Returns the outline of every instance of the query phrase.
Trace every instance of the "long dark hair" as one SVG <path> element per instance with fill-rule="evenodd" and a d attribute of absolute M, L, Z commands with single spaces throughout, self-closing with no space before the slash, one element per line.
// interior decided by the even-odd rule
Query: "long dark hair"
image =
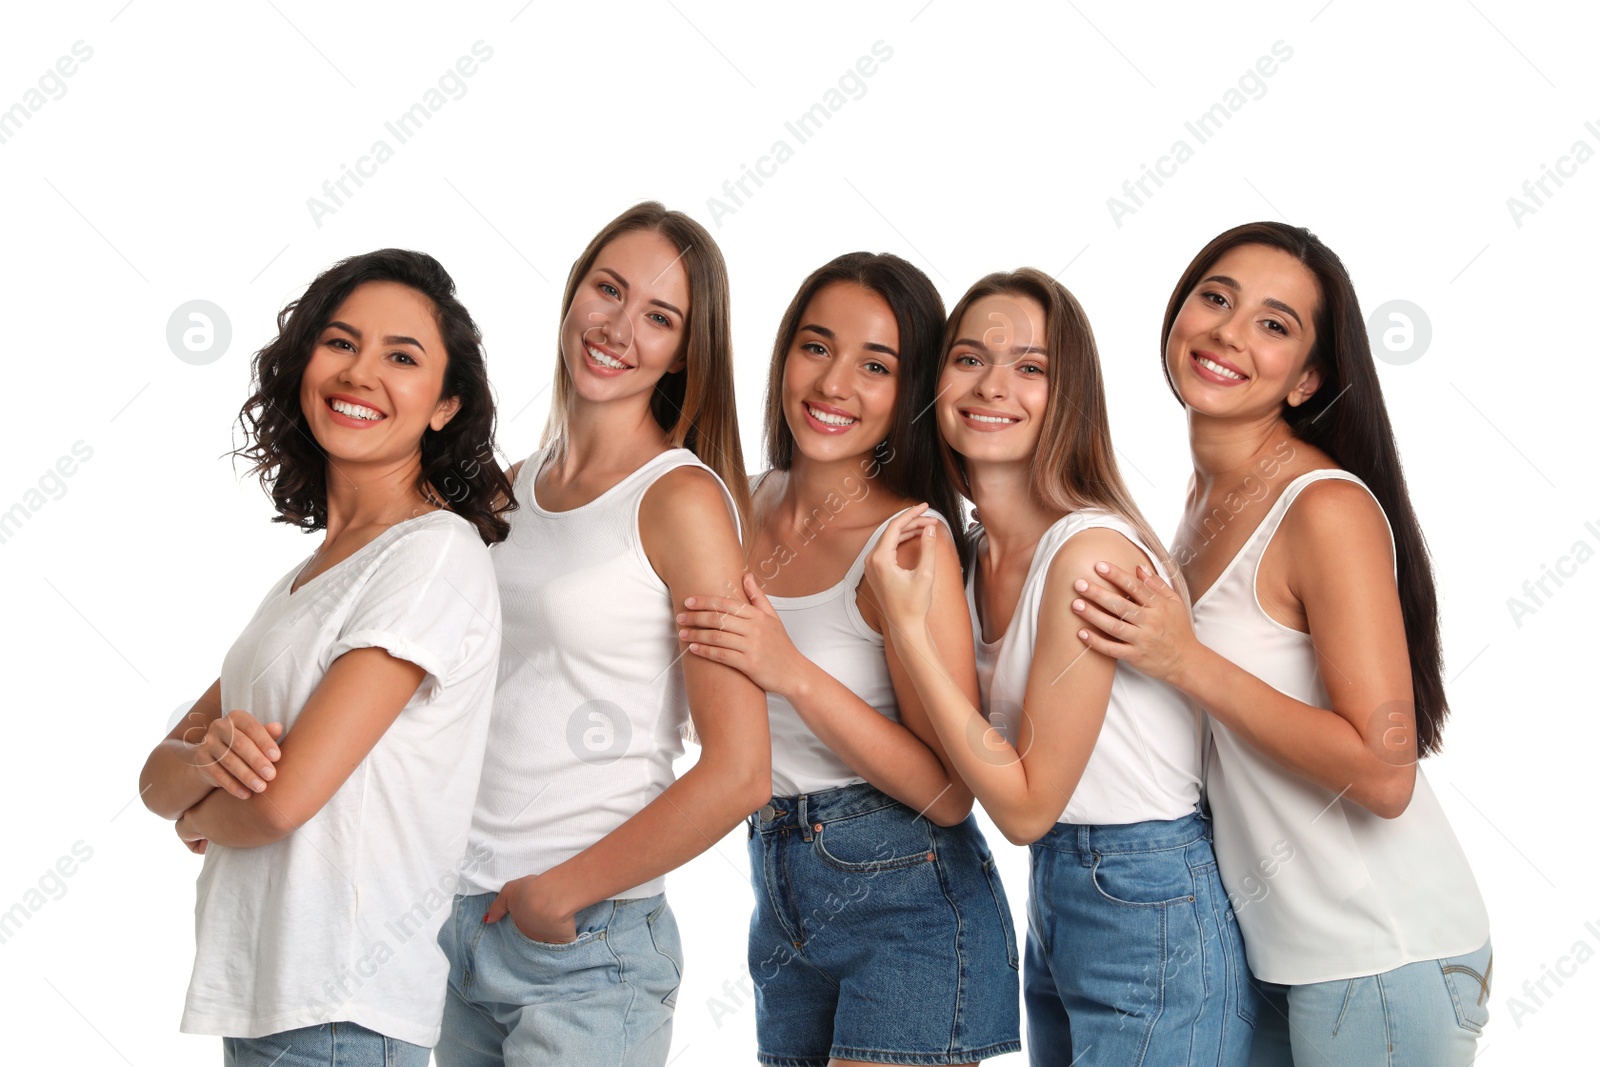
<path fill-rule="evenodd" d="M 854 251 L 835 258 L 806 277 L 780 321 L 769 371 L 765 416 L 767 464 L 771 469 L 787 471 L 792 466 L 795 442 L 782 410 L 782 384 L 785 363 L 809 302 L 828 285 L 841 282 L 855 284 L 882 297 L 894 315 L 899 333 L 899 366 L 902 372 L 888 437 L 875 451 L 873 467 L 889 491 L 911 501 L 924 502 L 945 516 L 957 534 L 955 541 L 964 574 L 970 565 L 971 549 L 967 538 L 960 536 L 960 500 L 939 464 L 940 435 L 931 410 L 940 370 L 940 339 L 944 318 L 943 302 L 934 285 L 922 271 L 899 256 Z"/>
<path fill-rule="evenodd" d="M 1442 675 L 1442 655 L 1435 584 L 1429 553 L 1409 495 L 1359 303 L 1351 280 L 1340 258 L 1307 229 L 1265 220 L 1238 226 L 1214 238 L 1197 254 L 1174 288 L 1164 317 L 1161 335 L 1162 367 L 1174 396 L 1178 395 L 1166 365 L 1166 345 L 1179 309 L 1198 283 L 1225 253 L 1242 245 L 1263 245 L 1292 255 L 1316 277 L 1321 297 L 1313 317 L 1315 341 L 1309 358 L 1323 376 L 1319 390 L 1298 406 L 1284 405 L 1282 416 L 1296 437 L 1326 452 L 1335 462 L 1367 484 L 1389 519 L 1395 542 L 1397 580 L 1411 668 L 1419 757 L 1439 751 L 1442 727 L 1448 711 Z"/>
<path fill-rule="evenodd" d="M 576 261 L 569 274 L 562 300 L 553 399 L 542 442 L 559 453 L 564 448 L 572 398 L 571 379 L 560 349 L 561 334 L 576 291 L 607 244 L 625 233 L 648 230 L 660 234 L 677 248 L 688 279 L 690 298 L 686 317 L 685 368 L 662 376 L 656 383 L 649 405 L 670 446 L 688 448 L 721 479 L 736 504 L 742 529 L 748 528 L 750 498 L 735 407 L 729 282 L 726 265 L 718 245 L 704 227 L 684 213 L 667 209 L 657 201 L 645 201 L 623 212 L 599 231 Z"/>
<path fill-rule="evenodd" d="M 975 282 L 951 311 L 940 347 L 945 360 L 960 336 L 962 318 L 978 300 L 997 295 L 1031 298 L 1044 310 L 1049 397 L 1029 480 L 1029 490 L 1036 503 L 1063 514 L 1091 507 L 1110 512 L 1130 524 L 1161 566 L 1167 579 L 1187 597 L 1182 575 L 1136 504 L 1121 475 L 1111 439 L 1103 378 L 1096 342 L 1086 313 L 1071 292 L 1042 270 L 1026 267 L 1009 272 L 992 273 Z M 939 451 L 942 467 L 970 500 L 964 459 L 940 438 Z"/>
<path fill-rule="evenodd" d="M 512 486 L 494 456 L 495 405 L 487 376 L 479 328 L 456 296 L 453 280 L 435 258 L 420 252 L 389 248 L 343 259 L 315 278 L 302 296 L 286 305 L 277 316 L 278 336 L 253 356 L 253 391 L 237 416 L 246 440 L 233 454 L 248 460 L 279 512 L 273 521 L 290 524 L 308 532 L 323 529 L 327 518 L 327 455 L 311 434 L 300 401 L 301 380 L 318 338 L 342 302 L 361 284 L 377 281 L 397 282 L 429 298 L 448 357 L 441 398 L 459 397 L 459 408 L 442 430 L 425 429 L 420 442 L 421 466 L 415 487 L 420 494 L 443 500 L 450 509 L 471 522 L 487 545 L 504 540 L 510 528 L 502 513 L 515 508 Z"/>

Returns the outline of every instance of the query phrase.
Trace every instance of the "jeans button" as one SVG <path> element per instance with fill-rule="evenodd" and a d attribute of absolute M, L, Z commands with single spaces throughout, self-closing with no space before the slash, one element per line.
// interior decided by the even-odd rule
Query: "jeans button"
<path fill-rule="evenodd" d="M 772 821 L 776 814 L 776 810 L 772 804 L 768 803 L 761 808 L 759 814 L 761 821 L 766 822 Z"/>

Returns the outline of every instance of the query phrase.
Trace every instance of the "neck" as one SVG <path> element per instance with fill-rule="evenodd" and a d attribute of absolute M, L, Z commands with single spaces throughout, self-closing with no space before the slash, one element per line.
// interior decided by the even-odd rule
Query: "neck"
<path fill-rule="evenodd" d="M 992 566 L 1018 555 L 1031 556 L 1041 536 L 1063 513 L 1044 506 L 1035 499 L 1030 489 L 1031 467 L 1026 463 L 984 464 L 968 460 L 965 465 L 973 502 L 985 533 L 985 557 Z"/>
<path fill-rule="evenodd" d="M 569 475 L 589 467 L 601 469 L 634 468 L 661 450 L 666 442 L 666 435 L 650 411 L 649 395 L 626 401 L 594 404 L 575 397 L 565 430 L 566 442 L 562 465 Z"/>
<path fill-rule="evenodd" d="M 328 460 L 325 474 L 326 496 L 326 542 L 332 542 L 342 531 L 374 524 L 391 525 L 432 506 L 415 486 L 421 470 L 421 456 L 419 451 L 402 461 L 381 466 L 360 465 Z"/>
<path fill-rule="evenodd" d="M 1297 440 L 1284 419 L 1276 412 L 1249 419 L 1227 419 L 1208 416 L 1192 409 L 1188 411 L 1191 455 L 1195 472 L 1195 491 L 1203 499 L 1214 486 L 1233 486 L 1259 469 L 1260 462 L 1285 444 Z"/>
<path fill-rule="evenodd" d="M 798 530 L 819 512 L 830 515 L 842 510 L 844 502 L 864 501 L 870 491 L 863 471 L 871 464 L 873 453 L 869 451 L 859 455 L 836 460 L 816 461 L 805 456 L 795 448 L 781 495 L 770 513 L 772 519 Z"/>

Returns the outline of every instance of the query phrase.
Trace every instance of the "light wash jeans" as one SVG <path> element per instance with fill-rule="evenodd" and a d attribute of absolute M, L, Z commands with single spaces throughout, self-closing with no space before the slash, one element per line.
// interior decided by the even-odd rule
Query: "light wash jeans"
<path fill-rule="evenodd" d="M 391 1038 L 351 1022 L 336 1022 L 286 1031 L 259 1038 L 223 1038 L 225 1067 L 428 1067 L 430 1052 L 428 1048 Z"/>
<path fill-rule="evenodd" d="M 1492 949 L 1489 943 L 1467 955 L 1413 963 L 1373 976 L 1294 986 L 1257 983 L 1269 1005 L 1260 1013 L 1250 1067 L 1468 1067 L 1475 1059 L 1477 1040 L 1487 1020 L 1492 976 Z"/>
<path fill-rule="evenodd" d="M 1240 1067 L 1248 1061 L 1254 1023 L 1263 1006 L 1248 972 L 1241 935 L 1217 873 L 1209 823 L 1199 812 L 1174 820 L 1105 826 L 1059 823 L 1033 845 L 1024 989 L 1030 1062 L 1038 1067 Z"/>
<path fill-rule="evenodd" d="M 672 1016 L 680 980 L 682 955 L 676 923 L 663 895 L 603 901 L 576 913 L 577 940 L 561 945 L 531 940 L 518 930 L 508 915 L 492 925 L 482 921 L 495 894 L 456 896 L 452 913 L 438 935 L 450 966 L 441 1038 L 433 1053 L 439 1067 L 519 1067 L 548 1064 L 557 1067 L 662 1067 L 671 1045 Z"/>

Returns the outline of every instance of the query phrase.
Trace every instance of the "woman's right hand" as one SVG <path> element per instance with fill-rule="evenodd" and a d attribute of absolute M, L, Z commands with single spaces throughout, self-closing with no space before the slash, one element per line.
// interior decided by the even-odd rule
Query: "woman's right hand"
<path fill-rule="evenodd" d="M 869 585 L 890 624 L 903 634 L 923 633 L 932 604 L 934 572 L 934 542 L 938 521 L 926 513 L 928 505 L 924 503 L 905 510 L 891 520 L 869 558 L 866 573 Z M 917 560 L 914 570 L 900 566 L 899 555 L 903 542 L 919 541 Z"/>
<path fill-rule="evenodd" d="M 275 776 L 274 763 L 282 754 L 276 742 L 284 732 L 280 721 L 263 725 L 248 712 L 237 710 L 192 728 L 184 733 L 185 757 L 201 779 L 243 800 L 266 789 L 266 783 Z"/>

